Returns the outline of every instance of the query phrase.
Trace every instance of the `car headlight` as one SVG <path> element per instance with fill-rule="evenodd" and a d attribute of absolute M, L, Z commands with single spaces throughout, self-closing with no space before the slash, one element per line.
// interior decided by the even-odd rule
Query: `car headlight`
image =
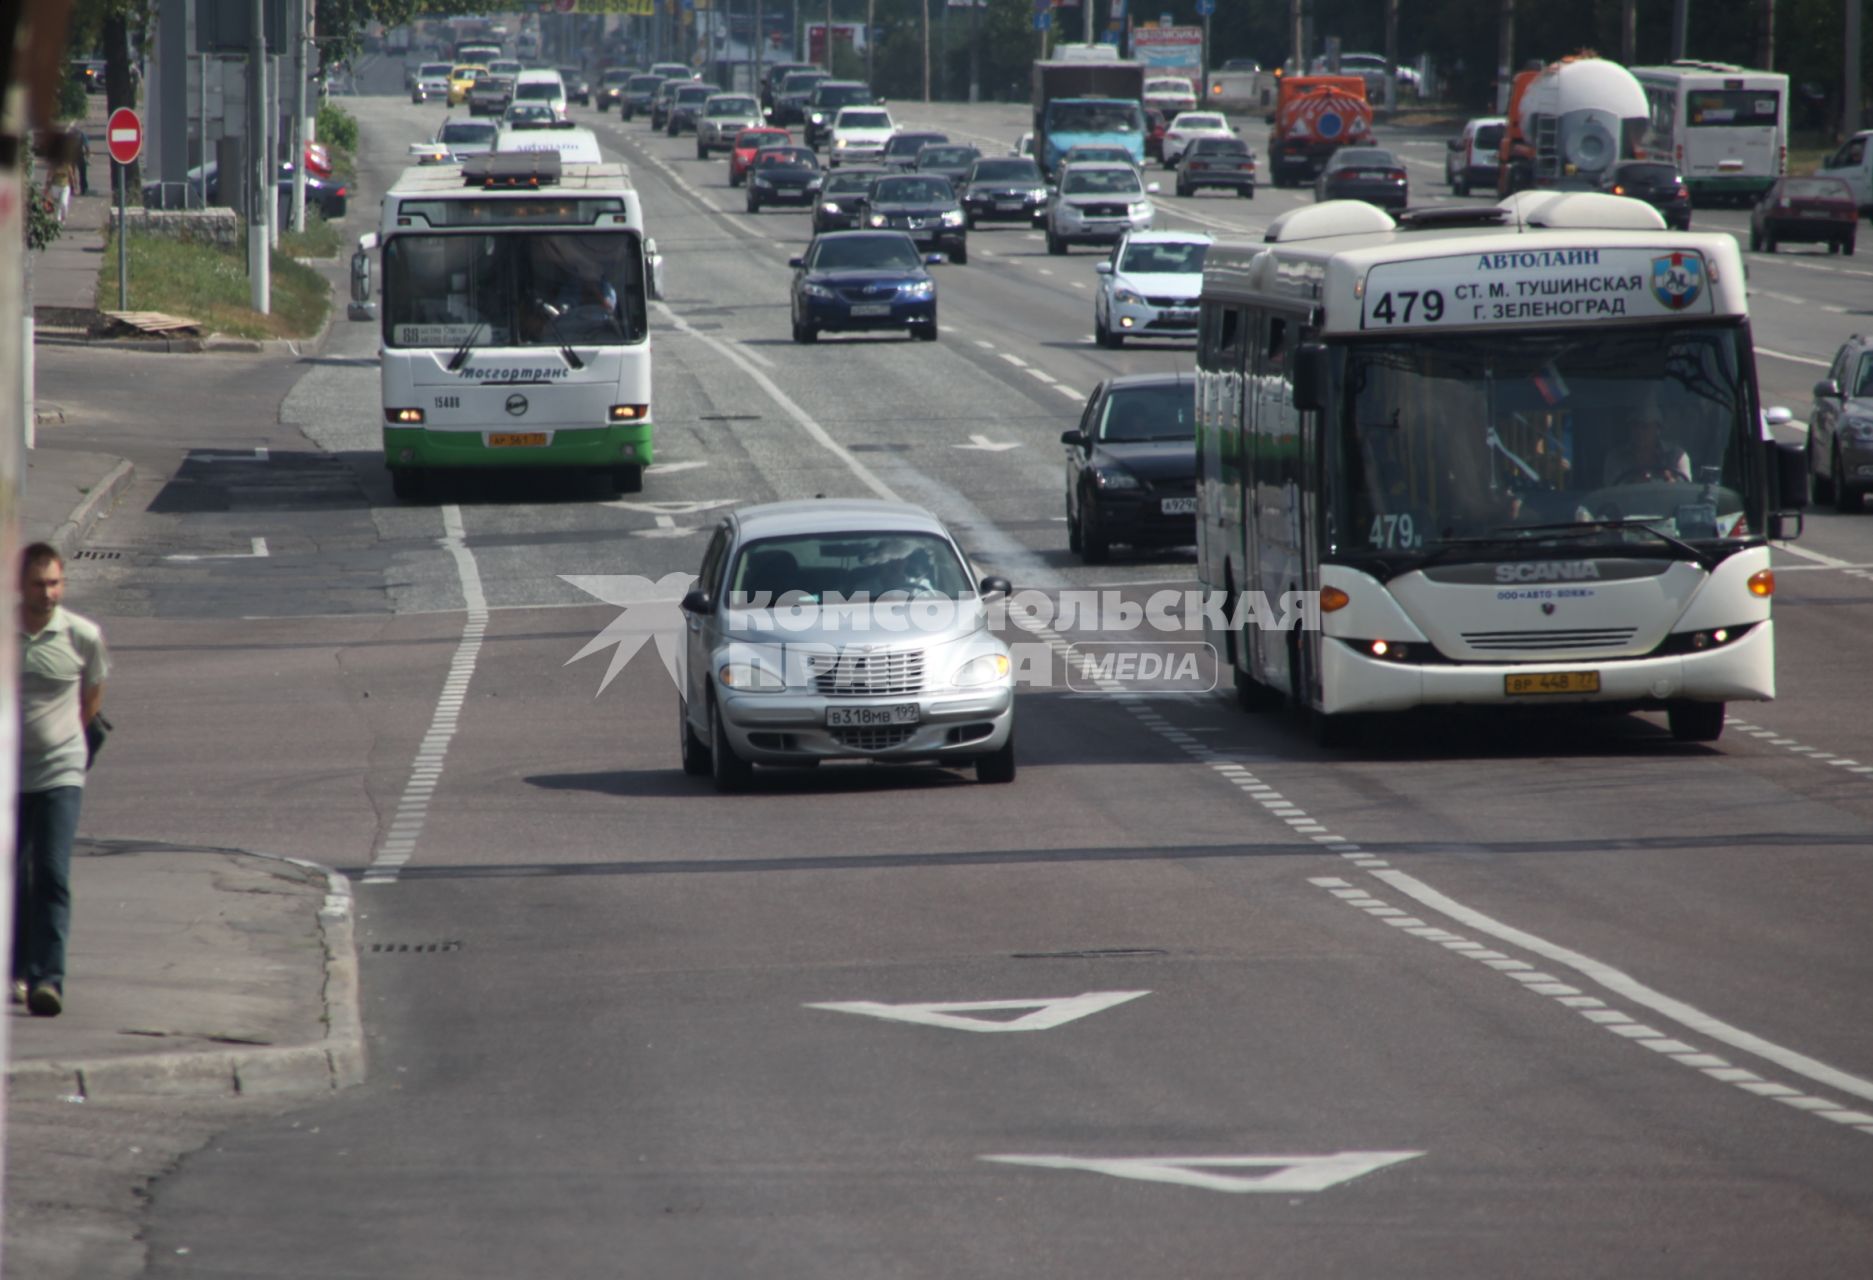
<path fill-rule="evenodd" d="M 764 176 L 757 175 L 753 180 L 752 185 L 758 188 L 771 188 L 772 184 L 771 180 Z"/>
<path fill-rule="evenodd" d="M 1046 188 L 1042 187 L 1035 187 L 1027 193 L 1029 198 L 1036 201 L 1046 201 L 1048 194 Z"/>
<path fill-rule="evenodd" d="M 882 228 L 887 226 L 888 220 L 884 214 L 873 213 L 867 219 L 868 225 L 874 228 Z"/>
<path fill-rule="evenodd" d="M 912 282 L 900 286 L 900 294 L 911 297 L 921 297 L 931 295 L 934 291 L 935 286 L 933 281 L 927 280 Z"/>
<path fill-rule="evenodd" d="M 841 211 L 838 203 L 834 201 L 824 201 L 821 206 L 822 211 L 829 214 L 837 214 Z"/>
<path fill-rule="evenodd" d="M 951 227 L 961 226 L 964 222 L 964 217 L 960 209 L 943 212 L 942 219 L 943 225 Z"/>
<path fill-rule="evenodd" d="M 1873 441 L 1873 419 L 1857 418 L 1844 418 L 1841 423 L 1841 435 L 1864 443 Z"/>
<path fill-rule="evenodd" d="M 818 125 L 824 123 L 824 115 L 815 111 L 810 117 L 811 123 Z"/>
<path fill-rule="evenodd" d="M 1059 215 L 1062 220 L 1076 222 L 1081 220 L 1083 216 L 1081 212 L 1076 206 L 1069 204 L 1061 204 L 1059 208 Z"/>
<path fill-rule="evenodd" d="M 717 674 L 722 685 L 738 692 L 766 693 L 784 691 L 786 685 L 782 676 L 761 661 L 741 656 L 737 656 L 719 667 Z"/>
<path fill-rule="evenodd" d="M 805 296 L 822 299 L 832 299 L 834 295 L 832 290 L 824 286 L 813 283 L 807 283 L 802 286 Z"/>
<path fill-rule="evenodd" d="M 973 687 L 992 683 L 1005 679 L 1010 671 L 1010 658 L 1005 654 L 996 653 L 981 655 L 961 664 L 952 675 L 952 683 L 960 687 Z"/>
<path fill-rule="evenodd" d="M 1145 305 L 1143 296 L 1129 288 L 1121 287 L 1114 290 L 1114 301 L 1120 304 L 1138 306 Z"/>
<path fill-rule="evenodd" d="M 1132 490 L 1141 487 L 1138 479 L 1126 470 L 1113 466 L 1099 468 L 1095 472 L 1095 479 L 1099 488 L 1109 490 Z"/>
<path fill-rule="evenodd" d="M 846 149 L 849 145 L 849 140 L 842 138 L 834 140 L 834 149 Z"/>
<path fill-rule="evenodd" d="M 1134 218 L 1142 218 L 1150 215 L 1153 210 L 1152 204 L 1147 200 L 1132 203 L 1130 207 L 1130 216 Z"/>

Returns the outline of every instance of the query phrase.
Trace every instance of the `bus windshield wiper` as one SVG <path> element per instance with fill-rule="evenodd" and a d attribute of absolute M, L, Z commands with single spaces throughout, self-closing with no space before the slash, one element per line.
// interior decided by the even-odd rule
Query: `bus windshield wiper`
<path fill-rule="evenodd" d="M 470 350 L 486 322 L 486 320 L 476 322 L 448 362 L 447 369 L 451 372 L 459 371 L 467 359 Z"/>
<path fill-rule="evenodd" d="M 1707 571 L 1714 569 L 1717 559 L 1693 544 L 1657 527 L 1657 522 L 1665 517 L 1626 517 L 1621 518 L 1516 526 L 1505 526 L 1501 528 L 1540 533 L 1585 536 L 1608 530 L 1640 529 L 1655 536 L 1672 548 L 1691 558 Z"/>
<path fill-rule="evenodd" d="M 557 322 L 561 312 L 558 308 L 549 304 L 543 307 L 552 330 L 555 341 L 559 344 L 561 354 L 573 370 L 583 370 L 584 363 L 564 337 Z"/>

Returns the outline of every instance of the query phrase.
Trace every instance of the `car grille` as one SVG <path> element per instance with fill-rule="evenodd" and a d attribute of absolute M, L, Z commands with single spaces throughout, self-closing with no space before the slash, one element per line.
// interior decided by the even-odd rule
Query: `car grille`
<path fill-rule="evenodd" d="M 879 727 L 834 729 L 831 733 L 835 740 L 843 746 L 856 750 L 871 752 L 884 751 L 901 746 L 911 738 L 915 731 L 915 726 L 887 726 Z"/>
<path fill-rule="evenodd" d="M 901 650 L 890 652 L 842 652 L 835 657 L 830 655 L 810 659 L 816 691 L 824 697 L 856 697 L 913 693 L 922 689 L 924 677 L 924 654 L 918 650 Z"/>
<path fill-rule="evenodd" d="M 1199 304 L 1199 299 L 1173 296 L 1147 296 L 1147 302 L 1154 307 L 1162 308 L 1195 309 Z"/>
<path fill-rule="evenodd" d="M 1124 204 L 1088 204 L 1079 207 L 1083 216 L 1095 218 L 1122 218 L 1129 215 L 1129 207 Z"/>
<path fill-rule="evenodd" d="M 1619 648 L 1629 645 L 1636 634 L 1636 627 L 1597 629 L 1472 632 L 1461 633 L 1463 639 L 1472 649 L 1493 652 L 1605 649 Z"/>
<path fill-rule="evenodd" d="M 850 302 L 869 302 L 892 301 L 898 296 L 899 288 L 893 284 L 883 286 L 864 286 L 839 288 L 838 293 L 841 298 Z"/>

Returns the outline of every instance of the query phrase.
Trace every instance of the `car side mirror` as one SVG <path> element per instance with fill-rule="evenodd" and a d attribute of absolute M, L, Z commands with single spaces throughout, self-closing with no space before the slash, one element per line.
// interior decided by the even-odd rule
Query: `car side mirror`
<path fill-rule="evenodd" d="M 925 256 L 924 261 L 926 265 L 943 265 L 947 260 L 947 256 L 942 253 L 932 253 Z"/>
<path fill-rule="evenodd" d="M 708 614 L 714 612 L 714 603 L 709 593 L 700 589 L 690 589 L 679 603 L 682 612 L 699 615 Z"/>
<path fill-rule="evenodd" d="M 1004 597 L 1012 596 L 1012 586 L 1007 578 L 996 575 L 983 577 L 979 584 L 979 592 L 984 596 L 994 595 L 998 594 Z"/>
<path fill-rule="evenodd" d="M 1447 150 L 1454 153 L 1459 152 L 1463 149 L 1463 141 L 1459 138 L 1454 138 L 1447 141 Z"/>
<path fill-rule="evenodd" d="M 1110 261 L 1099 261 L 1094 264 L 1094 270 L 1096 274 L 1103 275 L 1111 275 L 1113 272 L 1113 267 Z"/>
<path fill-rule="evenodd" d="M 1296 353 L 1293 371 L 1293 401 L 1296 409 L 1302 411 L 1317 411 L 1323 409 L 1328 375 L 1328 353 L 1326 347 L 1316 344 L 1301 346 Z"/>
<path fill-rule="evenodd" d="M 1812 394 L 1818 399 L 1836 399 L 1841 398 L 1841 388 L 1832 378 L 1819 381 L 1813 385 Z"/>
<path fill-rule="evenodd" d="M 1805 445 L 1780 441 L 1771 441 L 1764 444 L 1771 454 L 1770 461 L 1776 483 L 1776 507 L 1779 512 L 1799 512 L 1807 505 L 1809 492 L 1808 462 Z"/>
<path fill-rule="evenodd" d="M 1078 448 L 1086 448 L 1087 442 L 1084 432 L 1077 428 L 1062 431 L 1059 438 L 1061 443 L 1066 446 Z"/>
<path fill-rule="evenodd" d="M 1154 181 L 1146 184 L 1145 190 L 1147 194 L 1155 195 L 1160 193 L 1161 189 L 1161 184 Z"/>
<path fill-rule="evenodd" d="M 804 258 L 800 256 L 795 256 L 788 259 L 788 266 L 793 269 L 802 269 L 804 266 Z"/>
<path fill-rule="evenodd" d="M 1770 427 L 1786 425 L 1793 421 L 1793 414 L 1788 408 L 1781 406 L 1771 406 L 1763 411 L 1763 419 L 1765 424 Z"/>

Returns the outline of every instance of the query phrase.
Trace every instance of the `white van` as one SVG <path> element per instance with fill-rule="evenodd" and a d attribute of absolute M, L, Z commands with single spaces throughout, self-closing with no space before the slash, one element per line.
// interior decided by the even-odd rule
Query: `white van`
<path fill-rule="evenodd" d="M 559 119 L 566 120 L 568 107 L 565 87 L 558 70 L 547 68 L 522 70 L 517 80 L 511 102 L 543 102 L 549 104 Z"/>
<path fill-rule="evenodd" d="M 501 128 L 498 133 L 494 149 L 499 152 L 528 151 L 555 151 L 559 153 L 562 165 L 604 163 L 595 134 L 591 129 L 582 127 L 521 129 Z"/>
<path fill-rule="evenodd" d="M 1817 176 L 1837 178 L 1849 183 L 1861 212 L 1873 218 L 1873 130 L 1863 130 L 1853 136 L 1817 170 Z"/>

